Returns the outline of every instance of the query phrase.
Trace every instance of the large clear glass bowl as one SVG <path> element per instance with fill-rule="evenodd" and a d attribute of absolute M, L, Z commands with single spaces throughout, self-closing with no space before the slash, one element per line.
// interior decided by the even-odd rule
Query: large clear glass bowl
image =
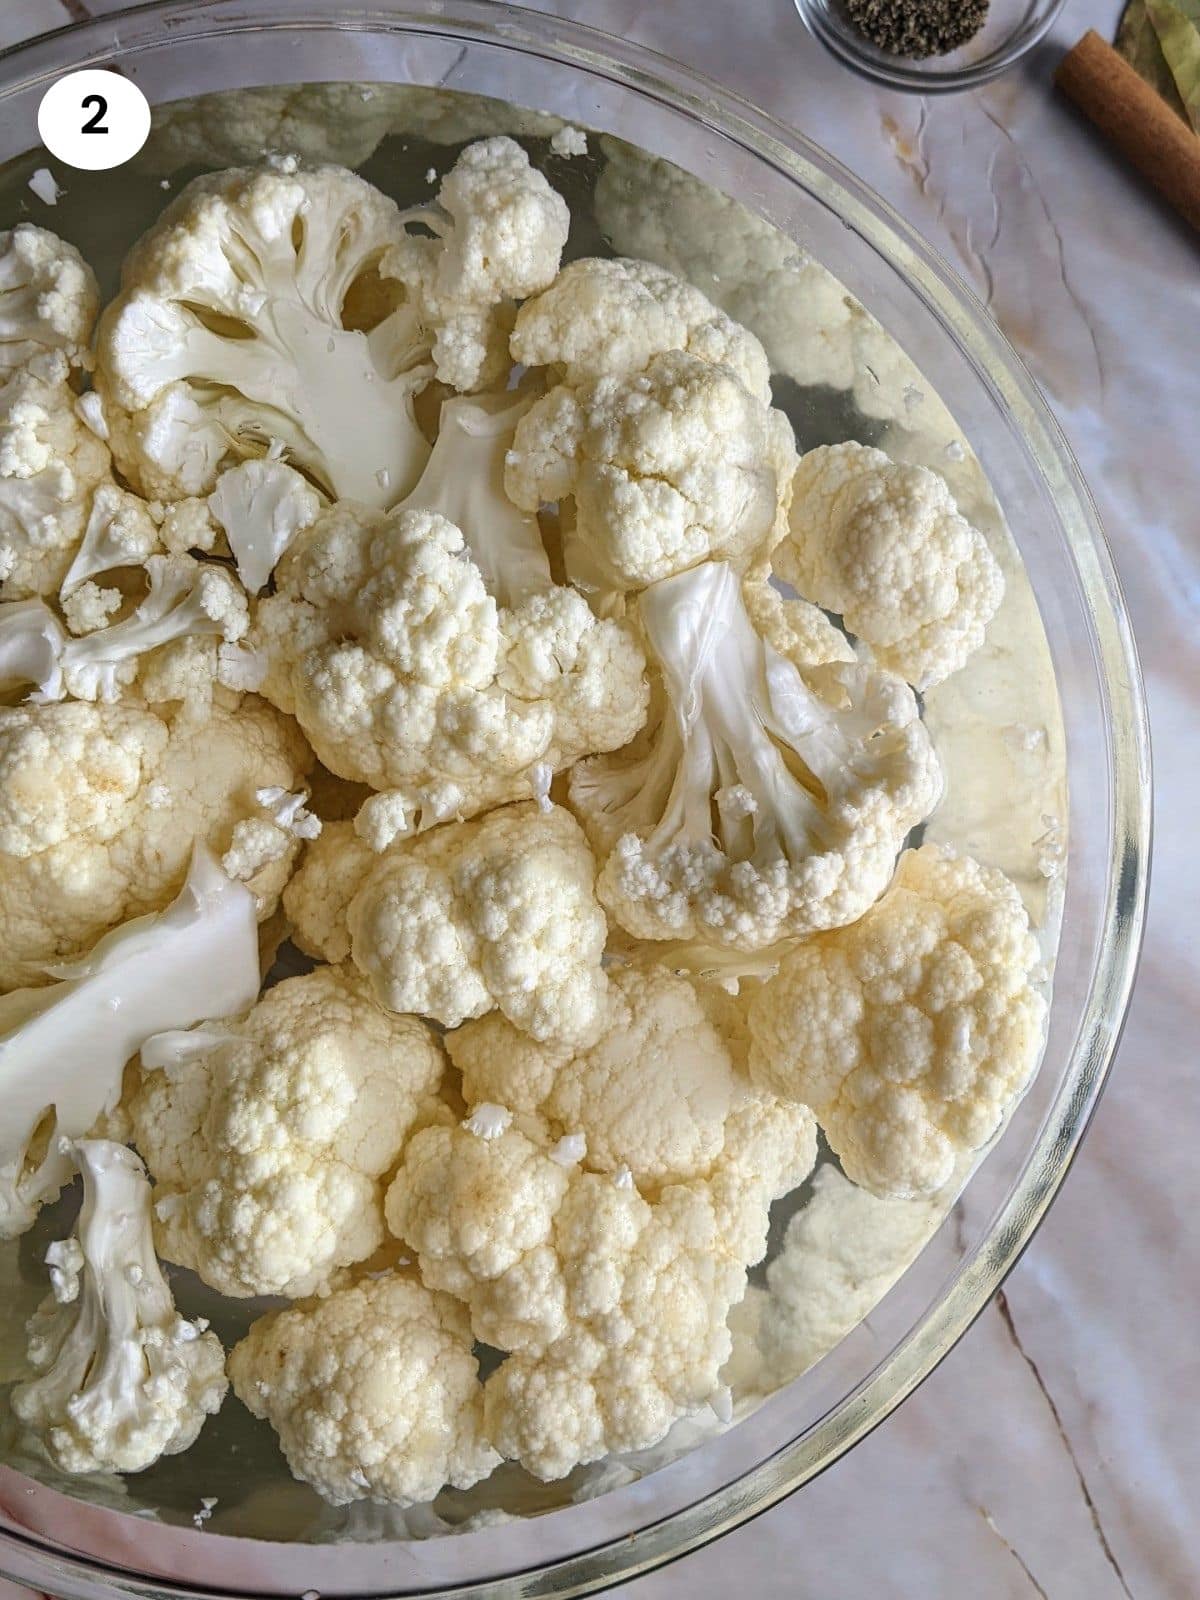
<path fill-rule="evenodd" d="M 950 769 L 950 797 L 930 830 L 1010 867 L 1059 940 L 1045 1062 L 1029 1091 L 923 1251 L 871 1314 L 817 1364 L 710 1441 L 655 1471 L 625 1471 L 571 1503 L 571 1487 L 538 1491 L 502 1472 L 489 1489 L 493 1507 L 519 1503 L 528 1516 L 436 1539 L 381 1513 L 327 1513 L 285 1475 L 269 1435 L 221 1415 L 193 1451 L 130 1481 L 52 1482 L 29 1461 L 0 1466 L 0 1573 L 60 1596 L 267 1594 L 568 1596 L 627 1579 L 711 1540 L 791 1493 L 861 1439 L 914 1389 L 970 1325 L 1025 1247 L 1066 1173 L 1109 1069 L 1135 973 L 1148 875 L 1150 776 L 1144 701 L 1128 621 L 1092 503 L 1058 429 L 1024 369 L 980 305 L 927 246 L 849 173 L 790 129 L 663 57 L 571 24 L 472 0 L 413 8 L 385 0 L 368 7 L 297 0 L 171 0 L 65 30 L 6 53 L 0 69 L 0 226 L 32 213 L 82 245 L 111 290 L 120 256 L 174 188 L 198 132 L 222 148 L 254 136 L 241 104 L 217 101 L 116 175 L 58 172 L 66 190 L 55 213 L 34 204 L 25 183 L 46 154 L 34 148 L 37 101 L 57 75 L 84 65 L 108 65 L 135 78 L 155 107 L 202 94 L 284 84 L 380 85 L 324 102 L 330 153 L 352 146 L 382 86 L 419 85 L 492 96 L 594 129 L 588 156 L 568 162 L 550 149 L 544 118 L 517 119 L 531 149 L 570 197 L 577 222 L 571 248 L 673 255 L 717 299 L 732 292 L 702 238 L 760 249 L 767 219 L 776 265 L 737 304 L 753 325 L 771 297 L 774 326 L 758 328 L 781 359 L 777 393 L 805 445 L 857 435 L 955 472 L 1009 570 L 1010 601 L 980 659 L 925 705 Z M 788 272 L 803 278 L 815 259 L 871 313 L 852 376 L 807 346 L 788 375 Z M 376 148 L 363 170 L 402 198 L 430 192 L 426 169 L 445 170 L 463 130 L 450 113 L 432 142 L 424 111 Z M 1038 843 L 1049 877 L 1005 852 L 1020 805 L 997 749 L 1047 749 L 1058 762 L 1044 792 L 1056 796 Z M 0 1316 L 19 1313 L 42 1240 L 0 1257 Z M 638 149 L 695 176 L 648 199 L 663 174 Z M 202 1497 L 216 1496 L 211 1518 L 192 1525 Z"/>

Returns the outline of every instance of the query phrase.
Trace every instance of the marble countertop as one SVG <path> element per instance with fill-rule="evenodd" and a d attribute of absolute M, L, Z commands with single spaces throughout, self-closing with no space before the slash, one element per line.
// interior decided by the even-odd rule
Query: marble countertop
<path fill-rule="evenodd" d="M 1194 1300 L 1200 1288 L 1199 1078 L 1194 1068 L 1200 1024 L 1200 853 L 1193 847 L 1200 691 L 1200 487 L 1195 436 L 1200 407 L 1200 240 L 1172 217 L 1050 91 L 1054 61 L 1089 26 L 1111 38 L 1122 0 L 1070 0 L 1047 43 L 1022 70 L 976 94 L 928 100 L 885 93 L 852 79 L 809 38 L 787 0 L 550 0 L 538 6 L 643 42 L 714 75 L 828 148 L 915 224 L 975 286 L 1035 373 L 1072 442 L 1100 506 L 1137 628 L 1154 724 L 1157 791 L 1156 886 L 1142 972 L 1117 1067 L 1080 1156 L 1052 1212 L 1002 1293 L 926 1385 L 866 1442 L 790 1501 L 709 1549 L 619 1592 L 628 1600 L 707 1600 L 745 1588 L 764 1600 L 824 1593 L 926 1600 L 1182 1600 L 1200 1593 L 1200 1432 L 1192 1419 L 1200 1394 Z M 105 0 L 6 0 L 0 10 L 0 45 L 115 6 Z"/>

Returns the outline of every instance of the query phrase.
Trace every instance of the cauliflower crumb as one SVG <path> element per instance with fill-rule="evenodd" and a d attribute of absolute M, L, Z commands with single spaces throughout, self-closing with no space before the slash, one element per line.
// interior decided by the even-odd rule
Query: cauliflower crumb
<path fill-rule="evenodd" d="M 550 1159 L 564 1167 L 577 1166 L 587 1155 L 587 1140 L 584 1134 L 576 1132 L 564 1135 L 549 1152 Z"/>
<path fill-rule="evenodd" d="M 44 166 L 35 170 L 28 181 L 28 187 L 40 201 L 49 206 L 56 206 L 59 198 L 66 192 L 58 184 L 50 170 Z"/>
<path fill-rule="evenodd" d="M 557 130 L 551 137 L 550 144 L 552 151 L 557 155 L 564 158 L 581 157 L 588 153 L 587 133 L 577 127 L 568 124 Z"/>
<path fill-rule="evenodd" d="M 110 436 L 101 396 L 95 390 L 88 390 L 74 401 L 76 413 L 89 429 L 102 441 L 107 441 Z"/>
<path fill-rule="evenodd" d="M 512 1113 L 499 1105 L 485 1102 L 476 1107 L 474 1111 L 463 1121 L 463 1127 L 482 1140 L 491 1141 L 500 1137 L 505 1133 L 512 1123 Z"/>
<path fill-rule="evenodd" d="M 84 1253 L 77 1238 L 72 1236 L 67 1239 L 53 1242 L 46 1251 L 45 1262 L 49 1272 L 53 1297 L 58 1304 L 70 1304 L 78 1298 L 80 1284 L 80 1275 L 85 1265 Z"/>

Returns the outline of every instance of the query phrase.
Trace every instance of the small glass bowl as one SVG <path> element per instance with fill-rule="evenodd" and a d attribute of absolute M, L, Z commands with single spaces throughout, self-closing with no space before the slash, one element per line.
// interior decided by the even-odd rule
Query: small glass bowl
<path fill-rule="evenodd" d="M 978 87 L 1008 71 L 1044 37 L 1061 11 L 1066 0 L 991 0 L 986 21 L 972 40 L 953 52 L 921 59 L 898 56 L 877 48 L 846 17 L 841 0 L 795 0 L 796 7 L 807 28 L 831 53 L 857 74 L 888 88 L 927 94 L 955 92 Z"/>

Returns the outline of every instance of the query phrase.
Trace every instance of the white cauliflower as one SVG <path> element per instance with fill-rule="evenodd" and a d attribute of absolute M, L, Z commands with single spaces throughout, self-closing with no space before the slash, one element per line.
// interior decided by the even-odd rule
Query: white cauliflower
<path fill-rule="evenodd" d="M 647 260 L 582 258 L 564 267 L 550 286 L 521 306 L 511 339 L 512 355 L 527 367 L 552 367 L 558 380 L 575 388 L 590 380 L 643 371 L 654 356 L 678 349 L 705 361 L 730 368 L 749 392 L 770 405 L 769 369 L 765 353 L 755 336 L 734 322 L 685 279 Z"/>
<path fill-rule="evenodd" d="M 48 374 L 42 377 L 23 367 L 4 373 L 0 388 L 0 585 L 7 600 L 54 593 L 60 586 L 89 524 L 94 491 L 108 481 L 110 462 L 107 448 L 77 417 L 64 359 L 57 353 L 38 365 Z"/>
<path fill-rule="evenodd" d="M 81 539 L 61 582 L 60 601 L 70 622 L 70 605 L 81 590 L 96 578 L 120 571 L 143 567 L 159 549 L 159 532 L 145 502 L 112 482 L 104 481 L 95 488 Z M 123 604 L 124 596 L 118 589 L 98 591 L 116 597 L 116 604 L 109 607 L 99 625 L 103 626 L 108 614 Z M 78 633 L 93 631 L 91 627 L 72 626 L 72 631 Z"/>
<path fill-rule="evenodd" d="M 391 129 L 402 87 L 386 84 L 362 85 L 358 81 L 259 86 L 181 99 L 155 106 L 150 137 L 135 159 L 138 169 L 169 178 L 187 166 L 217 169 L 247 165 L 268 156 L 357 168 L 372 155 Z"/>
<path fill-rule="evenodd" d="M 747 1387 L 774 1389 L 801 1375 L 838 1344 L 875 1308 L 928 1242 L 947 1212 L 953 1193 L 909 1200 L 882 1199 L 848 1181 L 833 1165 L 823 1165 L 815 1174 L 811 1196 L 789 1222 L 781 1247 L 765 1272 L 769 1293 L 763 1297 L 754 1336 L 760 1369 Z M 725 1381 L 734 1382 L 727 1368 Z"/>
<path fill-rule="evenodd" d="M 745 388 L 733 371 L 679 349 L 653 356 L 642 371 L 595 378 L 574 387 L 562 383 L 537 402 L 520 421 L 507 459 L 505 481 L 509 496 L 518 505 L 534 511 L 542 502 L 569 502 L 574 514 L 572 541 L 576 550 L 596 575 L 595 585 L 624 590 L 643 587 L 711 558 L 724 557 L 744 567 L 784 535 L 795 452 L 789 421 Z"/>
<path fill-rule="evenodd" d="M 120 1101 L 126 1065 L 148 1036 L 163 1029 L 185 1027 L 203 1017 L 242 1009 L 258 991 L 259 971 L 254 897 L 229 880 L 202 848 L 196 851 L 180 894 L 166 909 L 123 924 L 109 933 L 78 963 L 53 969 L 57 982 L 0 996 L 0 1084 L 6 1111 L 0 1135 L 0 1239 L 20 1234 L 33 1224 L 40 1205 L 54 1197 L 71 1173 L 63 1144 L 99 1127 Z"/>
<path fill-rule="evenodd" d="M 379 261 L 403 236 L 398 210 L 386 196 L 344 169 L 327 167 L 311 171 L 233 170 L 190 183 L 126 261 L 122 291 L 106 311 L 98 335 L 96 383 L 104 402 L 115 460 L 135 487 L 166 500 L 211 491 L 222 468 L 245 456 L 263 456 L 279 440 L 291 461 L 329 493 L 384 507 L 405 494 L 422 470 L 429 448 L 413 416 L 414 395 L 432 375 L 428 344 L 413 339 L 412 318 L 380 287 Z"/>
<path fill-rule="evenodd" d="M 772 370 L 805 387 L 826 386 L 845 391 L 854 384 L 856 368 L 855 330 L 862 318 L 861 309 L 836 278 L 786 234 L 747 207 L 675 165 L 608 136 L 601 141 L 607 161 L 595 190 L 596 219 L 620 254 L 643 257 L 691 281 L 738 323 L 753 331 L 766 349 Z"/>
<path fill-rule="evenodd" d="M 607 983 L 601 967 L 607 924 L 594 896 L 595 863 L 583 833 L 569 813 L 556 806 L 546 813 L 533 803 L 501 809 L 473 822 L 444 826 L 390 849 L 370 868 L 350 904 L 347 917 L 354 963 L 370 976 L 378 999 L 392 1010 L 419 1013 L 451 1027 L 498 1007 L 518 1028 L 539 1039 L 584 1040 L 598 1027 Z"/>
<path fill-rule="evenodd" d="M 0 371 L 36 366 L 47 352 L 59 353 L 74 368 L 86 366 L 92 331 L 99 307 L 99 289 L 94 274 L 75 247 L 48 231 L 27 222 L 0 234 Z"/>
<path fill-rule="evenodd" d="M 1043 1040 L 1045 1003 L 1033 984 L 1041 953 L 1016 887 L 1001 873 L 933 844 L 905 853 L 888 894 L 857 923 L 804 942 L 782 961 L 778 975 L 761 988 L 750 1007 L 751 1073 L 766 1088 L 810 1105 L 848 1177 L 879 1196 L 904 1198 L 934 1193 L 950 1179 L 958 1159 L 991 1140 L 1036 1067 Z"/>
<path fill-rule="evenodd" d="M 311 757 L 293 724 L 259 699 L 247 698 L 231 707 L 214 703 L 203 717 L 127 702 L 111 705 L 71 702 L 42 706 L 0 707 L 0 925 L 5 929 L 0 959 L 0 990 L 46 982 L 46 964 L 76 958 L 106 931 L 131 917 L 164 907 L 183 883 L 195 839 L 222 854 L 238 821 L 258 812 L 257 789 L 273 783 L 290 792 L 297 789 Z M 273 912 L 298 847 L 295 843 L 286 857 L 250 881 L 264 918 Z"/>
<path fill-rule="evenodd" d="M 643 1192 L 708 1173 L 723 1151 L 729 1119 L 751 1096 L 745 1061 L 748 1039 L 733 1001 L 723 993 L 658 967 L 625 967 L 612 971 L 602 1012 L 602 1030 L 591 1044 L 573 1045 L 556 1038 L 538 1043 L 495 1012 L 460 1028 L 446 1037 L 451 1059 L 462 1074 L 462 1093 L 469 1106 L 491 1103 L 504 1106 L 550 1150 L 566 1139 L 581 1138 L 586 1168 L 615 1176 L 624 1171 Z"/>
<path fill-rule="evenodd" d="M 504 99 L 479 95 L 445 87 L 404 84 L 391 86 L 394 98 L 391 127 L 393 134 L 411 136 L 440 145 L 452 145 L 501 134 L 516 137 L 549 138 L 564 126 L 562 119 L 550 113 L 514 104 Z"/>
<path fill-rule="evenodd" d="M 319 837 L 307 846 L 298 868 L 283 891 L 283 905 L 294 943 L 312 958 L 334 963 L 343 962 L 349 957 L 352 943 L 346 916 L 353 898 L 379 857 L 371 846 L 357 836 L 352 820 L 342 819 L 324 824 Z"/>
<path fill-rule="evenodd" d="M 243 638 L 249 623 L 247 600 L 241 585 L 220 565 L 199 563 L 189 556 L 150 555 L 144 566 L 150 583 L 147 594 L 128 618 L 66 641 L 61 654 L 63 693 L 77 699 L 113 703 L 140 677 L 145 657 L 166 647 L 206 640 L 219 640 L 231 644 Z M 219 657 L 211 653 L 203 659 L 210 670 L 196 669 L 196 682 L 205 693 L 211 693 L 212 673 L 219 671 Z M 158 688 L 148 698 L 177 698 L 176 691 Z M 82 620 L 93 621 L 90 603 Z M 76 621 L 81 620 L 79 610 L 73 611 Z"/>
<path fill-rule="evenodd" d="M 716 1392 L 730 1345 L 725 1318 L 744 1292 L 747 1266 L 763 1254 L 770 1202 L 804 1180 L 816 1156 L 812 1120 L 803 1108 L 753 1096 L 728 1120 L 724 1148 L 704 1177 L 663 1186 L 652 1200 L 643 1196 L 624 1173 L 615 1177 L 580 1170 L 503 1120 L 427 1129 L 413 1138 L 387 1199 L 388 1225 L 417 1255 L 424 1282 L 467 1301 L 476 1337 L 512 1353 L 485 1385 L 485 1429 L 500 1453 L 548 1480 L 613 1451 L 642 1449 L 660 1440 L 677 1418 L 696 1410 Z"/>
<path fill-rule="evenodd" d="M 34 685 L 34 696 L 39 702 L 61 699 L 63 693 L 62 658 L 66 637 L 61 622 L 41 599 L 0 602 L 0 693 L 7 695 Z"/>
<path fill-rule="evenodd" d="M 73 1148 L 83 1179 L 83 1201 L 66 1273 L 51 1266 L 55 1288 L 30 1321 L 28 1357 L 38 1376 L 15 1387 L 10 1398 L 14 1414 L 37 1438 L 56 1468 L 67 1473 L 140 1472 L 162 1457 L 188 1449 L 209 1415 L 218 1412 L 228 1387 L 222 1346 L 204 1322 L 190 1322 L 178 1314 L 154 1253 L 150 1223 L 150 1188 L 138 1157 L 119 1143 L 86 1139 Z"/>
<path fill-rule="evenodd" d="M 294 841 L 311 841 L 319 837 L 322 827 L 320 819 L 307 808 L 308 792 L 303 789 L 290 794 L 277 784 L 256 789 L 255 798 L 260 810 L 259 814 L 240 820 L 233 828 L 229 847 L 221 860 L 229 876 L 247 882 L 280 859 L 292 859 Z"/>
<path fill-rule="evenodd" d="M 430 465 L 406 503 L 386 515 L 348 506 L 333 507 L 296 539 L 276 570 L 277 592 L 259 606 L 255 640 L 271 662 L 264 692 L 279 705 L 294 711 L 326 767 L 389 792 L 365 813 L 362 826 L 379 848 L 394 837 L 451 817 L 464 817 L 529 793 L 529 770 L 539 763 L 561 769 L 588 752 L 619 747 L 635 733 L 645 716 L 644 658 L 628 625 L 598 620 L 580 595 L 553 582 L 536 523 L 506 500 L 500 478 L 505 445 L 526 402 L 508 397 L 449 401 Z"/>
<path fill-rule="evenodd" d="M 435 203 L 403 212 L 402 221 L 426 231 L 410 234 L 386 253 L 382 263 L 384 278 L 400 280 L 417 323 L 433 333 L 432 354 L 438 379 L 461 391 L 503 384 L 511 364 L 507 346 L 517 301 L 544 289 L 555 278 L 570 226 L 569 208 L 511 138 L 495 137 L 468 145 L 440 185 Z"/>
<path fill-rule="evenodd" d="M 260 1319 L 230 1354 L 229 1370 L 236 1394 L 254 1415 L 266 1418 L 275 1429 L 292 1472 L 336 1506 L 366 1499 L 385 1504 L 408 1506 L 430 1502 L 446 1484 L 464 1490 L 489 1475 L 501 1460 L 484 1435 L 482 1393 L 467 1314 L 450 1296 L 433 1293 L 411 1277 L 390 1273 L 337 1289 L 318 1302 L 295 1306 Z"/>
<path fill-rule="evenodd" d="M 570 799 L 602 861 L 597 894 L 615 919 L 637 938 L 698 940 L 748 951 L 858 918 L 884 891 L 907 833 L 931 812 L 941 793 L 941 771 L 910 689 L 896 677 L 838 661 L 815 667 L 787 658 L 754 630 L 736 574 L 724 563 L 710 563 L 648 589 L 640 599 L 641 622 L 664 687 L 658 718 L 627 751 L 583 762 L 571 774 Z"/>
<path fill-rule="evenodd" d="M 61 610 L 71 632 L 79 636 L 108 626 L 126 598 L 118 587 L 102 587 L 90 579 L 83 583 L 65 600 L 61 602 Z"/>
<path fill-rule="evenodd" d="M 276 985 L 244 1015 L 186 1033 L 166 1034 L 143 1045 L 141 1083 L 129 1106 L 134 1139 L 155 1181 L 156 1240 L 163 1258 L 193 1268 L 208 1285 L 234 1298 L 265 1294 L 299 1297 L 322 1289 L 336 1270 L 371 1257 L 387 1237 L 382 1214 L 384 1183 L 441 1081 L 444 1057 L 430 1030 L 415 1018 L 390 1015 L 374 1003 L 367 984 L 352 968 L 326 967 Z"/>
<path fill-rule="evenodd" d="M 76 586 L 61 605 L 75 638 L 67 638 L 56 618 L 40 601 L 0 603 L 0 635 L 29 638 L 35 616 L 42 616 L 42 649 L 32 654 L 10 648 L 7 665 L 12 683 L 23 662 L 40 702 L 65 698 L 115 703 L 137 682 L 144 699 L 155 701 L 184 699 L 210 703 L 217 682 L 226 678 L 220 649 L 233 646 L 247 631 L 249 616 L 245 591 L 220 564 L 201 564 L 189 556 L 154 554 L 143 563 L 149 591 L 127 618 L 111 624 L 110 617 L 125 604 L 123 590 L 101 588 L 89 580 Z M 51 666 L 44 660 L 47 650 L 55 657 Z"/>
<path fill-rule="evenodd" d="M 1004 577 L 982 534 L 960 516 L 944 479 L 927 468 L 894 462 L 881 451 L 852 443 L 814 449 L 802 458 L 794 479 L 790 537 L 777 547 L 772 558 L 775 571 L 810 600 L 843 616 L 848 629 L 871 646 L 880 663 L 925 690 L 957 671 L 979 646 L 1004 594 Z"/>
<path fill-rule="evenodd" d="M 280 460 L 269 458 L 246 461 L 223 472 L 207 501 L 209 514 L 225 535 L 243 585 L 251 595 L 264 589 L 275 567 L 298 533 L 315 522 L 321 507 L 321 499 L 300 474 Z"/>

